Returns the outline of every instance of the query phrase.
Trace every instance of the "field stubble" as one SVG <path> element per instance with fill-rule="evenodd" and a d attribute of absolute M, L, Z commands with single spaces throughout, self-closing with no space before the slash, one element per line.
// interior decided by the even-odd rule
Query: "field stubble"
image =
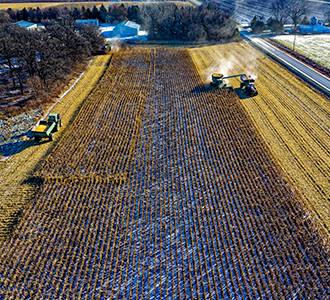
<path fill-rule="evenodd" d="M 33 174 L 38 165 L 52 150 L 63 134 L 67 129 L 80 108 L 83 102 L 94 88 L 105 70 L 111 56 L 103 56 L 97 56 L 93 61 L 75 87 L 69 91 L 53 109 L 52 112 L 60 113 L 64 125 L 59 132 L 54 135 L 55 140 L 51 143 L 45 142 L 36 142 L 32 139 L 24 142 L 17 149 L 17 153 L 12 155 L 5 161 L 0 163 L 0 209 L 0 238 L 4 237 L 8 234 L 12 232 L 14 226 L 21 215 L 24 206 L 32 199 L 34 194 L 38 188 L 38 181 L 34 182 L 29 179 Z M 17 147 L 14 143 L 13 147 Z"/>
<path fill-rule="evenodd" d="M 38 171 L 40 190 L 13 237 L 1 244 L 0 280 L 2 297 L 35 298 L 107 299 L 122 298 L 132 299 L 201 298 L 224 299 L 240 298 L 253 299 L 266 299 L 322 298 L 330 292 L 328 240 L 316 230 L 317 225 L 276 165 L 243 108 L 236 94 L 228 91 L 206 92 L 187 50 L 122 50 L 114 54 L 110 66 L 98 86 L 87 100 L 70 128 Z M 111 176 L 126 174 L 125 180 L 115 182 Z"/>
<path fill-rule="evenodd" d="M 279 65 L 245 43 L 237 43 L 192 50 L 191 54 L 202 78 L 206 78 L 209 70 L 214 64 L 218 66 L 217 73 L 225 69 L 228 75 L 249 72 L 257 77 L 256 86 L 260 94 L 256 97 L 241 99 L 242 103 L 271 150 L 275 157 L 296 187 L 302 194 L 305 202 L 318 216 L 324 227 L 329 231 L 330 227 L 330 150 L 330 110 L 329 99 L 324 97 Z M 230 82 L 235 87 L 239 87 L 239 80 L 235 79 Z"/>

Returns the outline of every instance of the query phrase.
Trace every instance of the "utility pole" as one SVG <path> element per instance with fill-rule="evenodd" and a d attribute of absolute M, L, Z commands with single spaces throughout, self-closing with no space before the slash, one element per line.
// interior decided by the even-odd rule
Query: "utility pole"
<path fill-rule="evenodd" d="M 294 38 L 293 47 L 293 51 L 295 51 L 296 39 L 297 35 L 296 28 L 294 30 Z"/>

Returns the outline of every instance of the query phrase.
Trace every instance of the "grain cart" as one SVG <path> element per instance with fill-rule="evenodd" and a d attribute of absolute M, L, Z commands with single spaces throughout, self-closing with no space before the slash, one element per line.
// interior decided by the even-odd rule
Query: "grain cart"
<path fill-rule="evenodd" d="M 211 80 L 210 86 L 211 88 L 220 89 L 228 89 L 232 90 L 234 89 L 230 86 L 227 86 L 226 82 L 223 80 L 230 77 L 224 77 L 224 75 L 219 73 L 215 73 L 213 74 L 212 75 L 212 82 Z"/>
<path fill-rule="evenodd" d="M 233 90 L 233 87 L 227 85 L 224 80 L 227 79 L 236 77 L 240 77 L 241 81 L 240 88 L 244 90 L 247 95 L 257 95 L 258 93 L 254 85 L 255 80 L 250 76 L 252 75 L 241 74 L 229 76 L 224 77 L 223 74 L 217 73 L 213 74 L 212 75 L 212 81 L 210 84 L 210 88 L 219 89 L 228 89 Z"/>
<path fill-rule="evenodd" d="M 49 114 L 48 121 L 41 120 L 38 125 L 32 132 L 34 136 L 36 141 L 40 141 L 43 138 L 48 138 L 51 142 L 53 139 L 53 132 L 57 132 L 62 125 L 61 119 L 60 118 L 60 114 Z"/>

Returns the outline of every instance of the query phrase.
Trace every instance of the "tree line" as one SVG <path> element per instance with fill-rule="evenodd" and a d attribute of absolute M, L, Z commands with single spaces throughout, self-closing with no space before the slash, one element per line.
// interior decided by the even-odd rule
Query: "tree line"
<path fill-rule="evenodd" d="M 75 19 L 96 18 L 103 22 L 117 23 L 127 20 L 134 21 L 142 25 L 143 29 L 147 31 L 149 40 L 213 41 L 220 41 L 233 39 L 239 37 L 239 35 L 235 21 L 215 3 L 208 2 L 199 7 L 191 6 L 184 6 L 180 8 L 176 4 L 163 2 L 140 6 L 134 5 L 126 7 L 122 4 L 110 5 L 108 11 L 103 5 L 98 9 L 95 5 L 93 9 L 77 8 L 70 10 L 66 8 L 25 9 L 14 11 L 10 9 L 0 12 L 0 53 L 1 59 L 8 67 L 8 76 L 11 80 L 14 89 L 19 88 L 23 95 L 24 88 L 35 81 L 39 81 L 44 85 L 59 80 L 63 80 L 72 70 L 77 63 L 85 61 L 89 55 L 98 51 L 105 44 L 96 26 L 77 26 Z M 39 31 L 29 31 L 11 23 L 22 20 L 38 23 L 43 22 L 46 29 Z"/>
<path fill-rule="evenodd" d="M 139 6 L 135 5 L 130 6 L 127 8 L 122 4 L 115 5 L 110 5 L 107 10 L 103 4 L 98 8 L 94 5 L 92 9 L 83 7 L 74 7 L 73 9 L 69 9 L 66 7 L 53 7 L 42 9 L 38 8 L 33 8 L 17 10 L 16 11 L 10 8 L 5 11 L 8 15 L 12 23 L 23 20 L 36 23 L 47 22 L 60 19 L 68 22 L 71 20 L 73 22 L 78 19 L 98 19 L 102 23 L 118 23 L 128 19 L 132 21 L 138 22 L 142 21 L 139 19 L 140 11 Z"/>
<path fill-rule="evenodd" d="M 251 27 L 252 31 L 256 33 L 261 32 L 268 26 L 272 32 L 280 32 L 284 30 L 284 24 L 291 22 L 294 26 L 294 31 L 296 31 L 298 25 L 301 24 L 308 25 L 309 21 L 307 17 L 310 7 L 310 2 L 306 0 L 276 0 L 271 3 L 271 16 L 265 24 L 263 16 L 255 16 L 251 22 Z"/>
<path fill-rule="evenodd" d="M 97 19 L 102 23 L 111 23 L 115 24 L 128 20 L 141 24 L 143 29 L 147 31 L 149 40 L 173 40 L 196 41 L 201 40 L 214 41 L 227 40 L 238 36 L 237 27 L 235 21 L 231 18 L 230 14 L 222 10 L 219 4 L 212 2 L 208 2 L 199 7 L 191 6 L 184 6 L 180 8 L 173 3 L 160 2 L 147 5 L 131 5 L 127 7 L 123 4 L 111 4 L 107 10 L 103 4 L 98 9 L 95 5 L 92 9 L 82 6 L 81 8 L 75 7 L 71 10 L 67 8 L 56 8 L 56 7 L 44 9 L 36 8 L 25 9 L 14 11 L 10 9 L 6 11 L 12 22 L 23 20 L 38 23 L 61 19 L 61 22 L 68 25 L 74 24 L 75 20 L 80 19 Z"/>
<path fill-rule="evenodd" d="M 1 60 L 8 68 L 8 73 L 14 89 L 19 88 L 22 94 L 24 93 L 24 88 L 29 81 L 31 86 L 35 81 L 40 82 L 44 85 L 47 85 L 58 80 L 64 80 L 77 64 L 83 62 L 93 53 L 97 52 L 104 44 L 103 39 L 95 26 L 86 25 L 77 27 L 72 27 L 58 23 L 46 25 L 46 29 L 39 31 L 29 31 L 17 25 L 7 24 L 0 24 L 0 52 Z"/>
<path fill-rule="evenodd" d="M 219 41 L 230 40 L 239 37 L 239 35 L 236 22 L 232 19 L 228 13 L 222 10 L 218 4 L 209 2 L 198 7 L 190 6 L 179 8 L 175 4 L 171 3 L 157 4 L 144 6 L 141 12 L 140 17 L 142 21 L 143 28 L 148 32 L 148 39 L 153 40 L 172 40 L 195 41 Z"/>

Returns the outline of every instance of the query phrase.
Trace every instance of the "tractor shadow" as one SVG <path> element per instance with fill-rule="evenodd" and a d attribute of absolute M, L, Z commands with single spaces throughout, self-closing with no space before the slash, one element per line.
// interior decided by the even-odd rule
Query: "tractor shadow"
<path fill-rule="evenodd" d="M 28 134 L 21 135 L 17 140 L 16 137 L 12 138 L 15 141 L 0 145 L 0 162 L 5 161 L 12 156 L 21 152 L 28 148 L 41 145 L 49 142 L 49 139 L 43 139 L 40 141 L 35 141 L 34 136 L 33 138 L 31 134 L 27 133 Z"/>
<path fill-rule="evenodd" d="M 209 84 L 202 84 L 204 85 L 199 85 L 194 87 L 194 88 L 190 90 L 190 93 L 195 94 L 199 94 L 208 92 L 212 92 L 216 90 L 217 89 L 212 88 L 211 89 Z"/>
<path fill-rule="evenodd" d="M 255 97 L 255 95 L 247 95 L 244 91 L 244 90 L 238 87 L 231 90 L 229 89 L 221 89 L 211 88 L 210 85 L 204 84 L 203 85 L 199 85 L 194 88 L 191 91 L 190 89 L 190 93 L 194 94 L 209 93 L 213 93 L 218 91 L 235 92 L 239 98 L 240 99 L 242 100 L 250 98 Z"/>
<path fill-rule="evenodd" d="M 239 88 L 234 88 L 234 90 L 233 90 L 237 95 L 239 98 L 240 99 L 242 100 L 250 98 L 255 97 L 255 95 L 247 95 L 244 91 L 243 89 Z"/>

